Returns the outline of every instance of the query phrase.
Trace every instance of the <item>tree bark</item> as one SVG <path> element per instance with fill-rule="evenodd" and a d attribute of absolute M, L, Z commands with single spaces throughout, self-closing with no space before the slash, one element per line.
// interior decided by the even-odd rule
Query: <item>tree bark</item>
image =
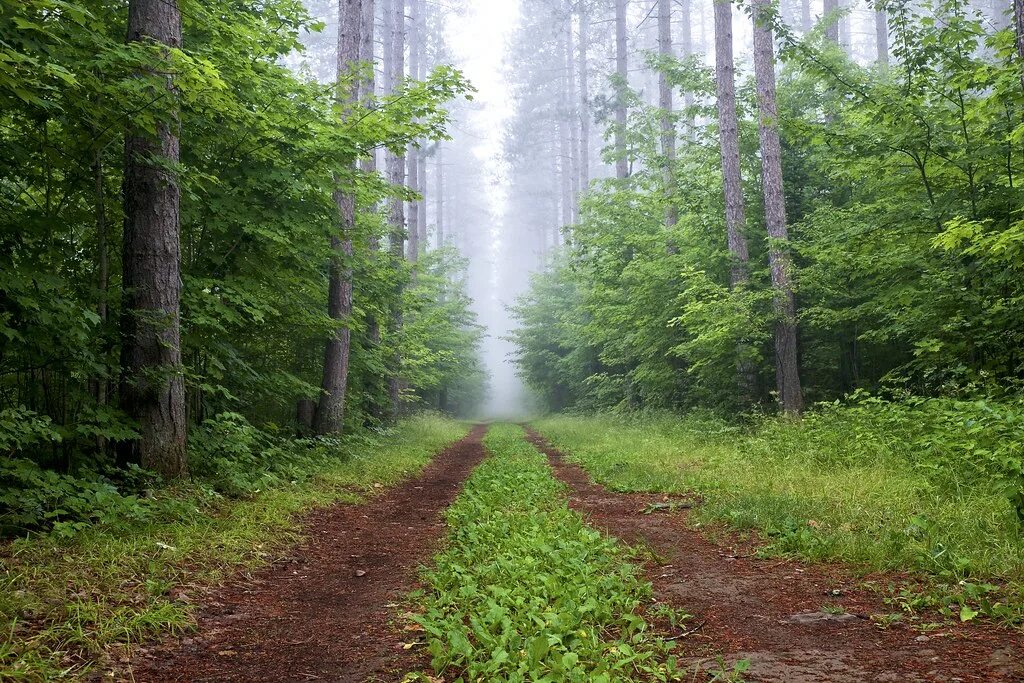
<path fill-rule="evenodd" d="M 590 17 L 585 1 L 579 3 L 580 29 L 578 64 L 580 87 L 580 178 L 579 183 L 581 191 L 585 192 L 589 189 L 590 175 L 590 161 L 591 137 L 589 91 L 589 67 L 588 56 L 590 40 Z"/>
<path fill-rule="evenodd" d="M 439 140 L 436 148 L 435 165 L 436 222 L 436 228 L 437 232 L 436 239 L 437 248 L 442 249 L 445 243 L 444 186 L 443 145 Z"/>
<path fill-rule="evenodd" d="M 806 34 L 811 31 L 813 26 L 811 13 L 810 0 L 801 0 L 801 23 L 802 33 Z"/>
<path fill-rule="evenodd" d="M 579 116 L 576 88 L 573 36 L 572 0 L 567 0 L 567 17 L 565 51 L 566 94 L 568 105 L 568 110 L 566 114 L 566 126 L 569 139 L 570 182 L 571 188 L 571 218 L 570 223 L 575 224 L 578 220 L 578 206 L 580 190 L 579 145 L 576 122 Z"/>
<path fill-rule="evenodd" d="M 156 125 L 155 135 L 133 127 L 126 132 L 123 189 L 124 208 L 121 378 L 121 408 L 138 423 L 140 438 L 119 443 L 119 460 L 124 463 L 137 463 L 171 480 L 187 475 L 187 424 L 180 344 L 180 301 L 181 297 L 179 187 L 174 169 L 180 158 L 175 87 L 170 63 L 159 69 L 167 75 L 162 86 L 168 95 L 161 101 L 166 117 Z M 129 0 L 127 42 L 151 42 L 171 48 L 181 48 L 181 17 L 176 0 Z M 162 52 L 169 62 L 169 49 Z"/>
<path fill-rule="evenodd" d="M 615 34 L 617 89 L 615 109 L 616 128 L 614 138 L 614 143 L 616 158 L 616 178 L 625 179 L 629 174 L 629 166 L 627 157 L 626 134 L 627 117 L 626 96 L 628 85 L 627 35 L 626 28 L 627 0 L 615 0 Z"/>
<path fill-rule="evenodd" d="M 880 1 L 876 6 L 874 14 L 876 46 L 876 64 L 884 70 L 888 67 L 889 63 L 888 24 L 887 13 L 883 5 Z"/>
<path fill-rule="evenodd" d="M 689 58 L 693 53 L 692 28 L 691 0 L 681 0 L 680 4 L 681 16 L 679 36 L 680 54 L 683 59 Z M 693 117 L 687 113 L 685 122 L 691 139 L 695 133 L 695 129 Z M 691 92 L 687 91 L 684 94 L 684 106 L 688 111 L 693 103 L 693 97 Z"/>
<path fill-rule="evenodd" d="M 557 137 L 558 150 L 557 155 L 557 177 L 561 187 L 559 204 L 561 213 L 561 217 L 558 225 L 563 227 L 572 224 L 572 174 L 570 154 L 571 121 L 566 73 L 561 73 L 559 79 L 557 116 L 555 133 Z M 563 34 L 558 44 L 561 49 L 557 52 L 564 55 L 567 49 L 566 44 L 567 35 Z"/>
<path fill-rule="evenodd" d="M 427 159 L 422 150 L 418 150 L 417 157 L 418 169 L 417 173 L 418 179 L 417 191 L 421 197 L 416 201 L 419 205 L 418 214 L 418 227 L 419 233 L 418 240 L 421 250 L 425 253 L 429 248 L 427 210 Z M 427 62 L 427 12 L 425 0 L 413 0 L 417 7 L 417 47 L 419 55 L 419 65 L 417 79 L 424 80 L 427 76 L 429 69 Z"/>
<path fill-rule="evenodd" d="M 404 288 L 401 277 L 397 274 L 401 272 L 406 234 L 404 203 L 400 197 L 393 197 L 390 202 L 389 223 L 390 256 L 395 275 L 395 288 L 391 311 L 390 331 L 395 349 L 391 361 L 389 381 L 389 396 L 392 419 L 397 418 L 400 408 L 401 381 L 400 377 L 401 359 L 399 340 L 403 326 L 403 312 L 401 299 Z M 390 83 L 394 92 L 399 86 L 404 76 L 405 64 L 405 0 L 393 0 L 390 25 L 391 35 Z M 405 183 L 405 158 L 389 151 L 386 160 L 389 182 L 397 186 Z"/>
<path fill-rule="evenodd" d="M 409 76 L 413 79 L 419 79 L 419 33 L 418 4 L 417 0 L 409 0 L 410 15 L 409 46 Z M 408 202 L 408 237 L 407 258 L 409 262 L 413 263 L 417 262 L 420 251 L 419 237 L 420 233 L 419 223 L 420 219 L 419 202 L 413 199 Z M 420 152 L 415 144 L 410 143 L 406 157 L 408 185 L 414 191 L 419 191 L 419 167 L 418 156 Z"/>
<path fill-rule="evenodd" d="M 1024 89 L 1024 0 L 1014 0 L 1013 10 L 1014 16 L 1014 23 L 1016 34 L 1016 43 L 1019 61 L 1018 65 L 1020 72 L 1022 87 Z"/>
<path fill-rule="evenodd" d="M 320 399 L 315 416 L 314 429 L 317 435 L 338 434 L 343 431 L 345 402 L 351 347 L 351 332 L 350 321 L 353 303 L 353 286 L 351 260 L 353 253 L 353 234 L 356 217 L 356 198 L 353 192 L 344 190 L 340 185 L 353 182 L 344 176 L 336 176 L 336 187 L 333 196 L 338 212 L 339 226 L 337 234 L 331 237 L 331 257 L 329 265 L 328 292 L 328 316 L 339 324 L 326 343 Z M 349 75 L 360 55 L 362 12 L 361 0 L 339 0 L 339 19 L 336 73 L 340 84 L 342 79 Z M 360 92 L 359 79 L 353 78 L 344 91 L 339 91 L 338 98 L 346 118 L 349 109 L 358 103 Z M 358 167 L 357 160 L 352 160 L 350 171 L 354 174 Z"/>
<path fill-rule="evenodd" d="M 753 0 L 754 20 L 753 48 L 762 164 L 762 179 L 766 226 L 769 237 L 769 256 L 774 294 L 776 320 L 774 340 L 777 387 L 780 403 L 785 413 L 797 416 L 803 411 L 803 399 L 799 374 L 797 344 L 797 316 L 792 281 L 792 261 L 789 253 L 781 161 L 781 144 L 779 136 L 775 78 L 773 37 L 770 25 L 771 0 Z"/>
<path fill-rule="evenodd" d="M 822 20 L 826 22 L 825 35 L 826 39 L 834 44 L 839 45 L 839 22 L 837 14 L 839 7 L 839 0 L 823 0 L 823 15 Z"/>
<path fill-rule="evenodd" d="M 734 290 L 745 285 L 749 280 L 748 266 L 749 256 L 745 233 L 745 212 L 740 161 L 738 119 L 735 94 L 735 73 L 732 31 L 732 8 L 730 0 L 714 0 L 717 108 L 719 127 L 720 153 L 722 165 L 727 241 L 730 258 L 730 288 Z M 747 344 L 739 343 L 737 350 L 737 385 L 745 401 L 753 401 L 756 385 L 755 367 L 747 357 L 749 350 Z"/>
<path fill-rule="evenodd" d="M 748 268 L 749 255 L 745 235 L 745 212 L 740 163 L 738 118 L 736 106 L 732 27 L 732 8 L 730 0 L 714 0 L 716 63 L 717 106 L 728 246 L 731 258 L 730 285 L 734 288 L 749 281 Z"/>
<path fill-rule="evenodd" d="M 316 403 L 310 399 L 306 398 L 302 398 L 297 402 L 296 411 L 296 418 L 298 426 L 298 432 L 300 436 L 307 436 L 312 433 L 316 409 Z"/>
<path fill-rule="evenodd" d="M 661 111 L 661 141 L 664 160 L 663 177 L 666 200 L 664 221 L 667 228 L 673 228 L 678 222 L 678 210 L 674 202 L 675 190 L 674 162 L 675 158 L 675 128 L 673 120 L 673 92 L 665 70 L 660 70 L 659 75 L 659 107 Z M 671 0 L 658 0 L 659 24 L 659 51 L 662 56 L 673 57 L 671 21 Z"/>
<path fill-rule="evenodd" d="M 839 43 L 848 56 L 852 56 L 852 46 L 850 32 L 850 18 L 847 10 L 849 3 L 845 0 L 837 0 L 839 9 L 843 11 L 839 19 L 838 25 L 839 37 Z"/>

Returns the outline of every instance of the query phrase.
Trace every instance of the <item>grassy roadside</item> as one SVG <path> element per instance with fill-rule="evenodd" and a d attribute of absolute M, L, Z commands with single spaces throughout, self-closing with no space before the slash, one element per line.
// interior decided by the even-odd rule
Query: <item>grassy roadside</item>
<path fill-rule="evenodd" d="M 921 578 L 918 587 L 897 586 L 894 597 L 906 611 L 935 606 L 953 618 L 971 619 L 978 613 L 1018 623 L 1024 618 L 1024 533 L 1007 498 L 980 485 L 943 485 L 929 474 L 929 464 L 920 452 L 903 452 L 899 437 L 839 423 L 826 430 L 819 424 L 773 424 L 747 433 L 712 418 L 698 416 L 633 419 L 602 414 L 596 417 L 556 416 L 538 421 L 534 426 L 573 461 L 585 468 L 596 481 L 616 490 L 700 494 L 703 503 L 692 514 L 697 523 L 724 522 L 734 528 L 756 530 L 768 538 L 766 553 L 792 555 L 811 560 L 840 560 L 867 570 L 908 571 Z"/>
<path fill-rule="evenodd" d="M 346 456 L 288 486 L 269 489 L 244 499 L 212 499 L 203 492 L 182 488 L 162 495 L 173 496 L 177 504 L 165 507 L 167 516 L 133 524 L 91 528 L 65 541 L 50 533 L 20 539 L 0 550 L 0 680 L 27 681 L 74 679 L 110 659 L 125 656 L 125 647 L 162 633 L 188 628 L 191 623 L 189 592 L 215 582 L 227 573 L 264 564 L 298 540 L 295 513 L 337 501 L 360 501 L 378 488 L 390 486 L 418 472 L 434 454 L 466 433 L 466 426 L 433 415 L 409 419 L 388 436 L 354 442 Z"/>
<path fill-rule="evenodd" d="M 433 667 L 439 676 L 462 675 L 457 680 L 563 681 L 575 682 L 676 680 L 677 672 L 667 644 L 657 638 L 643 617 L 642 607 L 650 601 L 652 590 L 621 545 L 587 526 L 578 514 L 568 509 L 563 485 L 554 478 L 544 458 L 525 439 L 521 427 L 501 424 L 492 427 L 484 441 L 492 456 L 479 466 L 446 514 L 450 530 L 447 548 L 435 558 L 436 567 L 425 575 L 429 585 L 422 614 L 417 619 L 428 638 Z"/>

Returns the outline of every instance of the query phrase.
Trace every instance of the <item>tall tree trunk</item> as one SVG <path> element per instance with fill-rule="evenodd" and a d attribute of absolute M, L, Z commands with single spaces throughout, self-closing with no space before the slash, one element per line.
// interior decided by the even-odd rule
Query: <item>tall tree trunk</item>
<path fill-rule="evenodd" d="M 420 39 L 419 30 L 419 19 L 418 14 L 419 8 L 417 0 L 409 0 L 409 8 L 410 12 L 408 37 L 409 43 L 409 77 L 414 80 L 419 78 L 420 59 L 419 44 Z M 407 257 L 410 262 L 415 263 L 418 259 L 420 251 L 419 235 L 420 206 L 417 200 L 413 199 L 408 202 L 408 238 Z M 416 144 L 409 143 L 406 160 L 407 164 L 407 175 L 409 187 L 414 191 L 419 191 L 419 165 L 418 158 L 420 151 Z"/>
<path fill-rule="evenodd" d="M 383 94 L 390 94 L 393 88 L 394 54 L 394 3 L 398 0 L 381 0 L 382 32 L 382 68 L 381 89 Z M 386 166 L 386 154 L 385 156 L 385 168 Z"/>
<path fill-rule="evenodd" d="M 676 143 L 673 116 L 673 98 L 672 87 L 664 69 L 659 72 L 659 107 L 661 111 L 661 140 L 664 163 L 663 171 L 666 199 L 664 223 L 667 228 L 671 228 L 678 223 L 678 211 L 674 201 L 676 186 L 674 172 L 675 149 Z M 671 22 L 671 0 L 658 0 L 659 24 L 659 51 L 662 56 L 673 57 Z"/>
<path fill-rule="evenodd" d="M 874 15 L 876 46 L 876 62 L 881 69 L 886 69 L 889 65 L 888 22 L 887 13 L 882 2 L 877 2 Z"/>
<path fill-rule="evenodd" d="M 121 408 L 138 423 L 140 438 L 119 443 L 119 459 L 126 463 L 137 463 L 170 479 L 187 475 L 187 424 L 180 344 L 180 190 L 174 169 L 180 157 L 174 76 L 167 75 L 162 86 L 169 96 L 163 100 L 168 116 L 156 124 L 155 135 L 134 127 L 128 130 L 125 140 L 123 260 L 123 279 L 121 373 Z M 171 48 L 181 47 L 181 17 L 176 0 L 129 0 L 128 42 L 150 42 Z M 175 70 L 168 64 L 160 70 L 170 75 Z"/>
<path fill-rule="evenodd" d="M 679 34 L 680 54 L 683 59 L 691 57 L 693 53 L 692 28 L 691 0 L 681 0 L 680 7 L 681 19 L 679 23 Z M 691 137 L 695 133 L 695 129 L 693 117 L 687 114 L 686 119 L 686 124 Z M 693 97 L 691 92 L 687 91 L 684 94 L 684 106 L 687 110 L 693 105 Z"/>
<path fill-rule="evenodd" d="M 589 63 L 588 58 L 590 39 L 590 17 L 586 2 L 582 0 L 579 4 L 580 28 L 578 63 L 580 86 L 580 188 L 584 193 L 588 190 L 590 181 L 591 119 L 589 97 Z"/>
<path fill-rule="evenodd" d="M 625 179 L 629 173 L 629 166 L 627 157 L 626 134 L 627 117 L 626 98 L 628 87 L 627 33 L 626 28 L 627 0 L 615 0 L 615 34 L 617 89 L 615 109 L 616 128 L 614 138 L 614 142 L 616 157 L 616 178 Z"/>
<path fill-rule="evenodd" d="M 375 66 L 376 56 L 375 36 L 376 32 L 376 0 L 363 0 L 362 4 L 363 8 L 360 31 L 360 48 L 359 55 L 360 61 L 370 66 L 367 72 L 367 78 L 361 82 L 360 98 L 367 107 L 371 105 L 377 93 L 377 83 Z M 382 387 L 383 378 L 373 376 L 367 379 L 374 389 L 367 392 L 367 413 L 377 421 L 384 417 L 386 410 L 379 398 L 380 394 L 376 389 Z M 382 339 L 381 330 L 381 322 L 376 314 L 370 308 L 367 317 L 367 336 L 371 347 L 375 349 L 379 347 Z M 377 151 L 373 150 L 360 161 L 360 167 L 364 174 L 375 175 L 378 170 Z M 368 238 L 368 251 L 371 259 L 379 258 L 380 243 L 376 234 L 372 232 Z"/>
<path fill-rule="evenodd" d="M 1013 6 L 1014 22 L 1016 33 L 1016 42 L 1019 62 L 1018 65 L 1020 72 L 1022 87 L 1024 89 L 1024 0 L 1014 0 Z"/>
<path fill-rule="evenodd" d="M 401 381 L 400 377 L 401 363 L 399 344 L 403 323 L 402 295 L 404 288 L 399 272 L 401 272 L 406 234 L 404 203 L 400 197 L 392 197 L 390 204 L 389 220 L 390 230 L 390 254 L 396 282 L 391 313 L 391 336 L 396 349 L 390 363 L 389 392 L 392 419 L 398 416 L 400 406 Z M 399 87 L 404 76 L 405 64 L 405 0 L 392 0 L 390 80 L 393 91 Z M 405 157 L 389 151 L 386 160 L 389 182 L 395 186 L 405 183 Z"/>
<path fill-rule="evenodd" d="M 570 223 L 575 224 L 578 220 L 578 207 L 580 188 L 579 142 L 576 123 L 579 119 L 579 112 L 576 89 L 574 49 L 573 40 L 573 25 L 572 0 L 567 0 L 567 17 L 565 51 L 566 95 L 569 109 L 566 113 L 566 126 L 569 139 L 571 199 L 571 218 Z"/>
<path fill-rule="evenodd" d="M 95 152 L 93 165 L 95 204 L 95 217 L 97 236 L 97 283 L 98 293 L 97 312 L 101 325 L 102 352 L 105 357 L 109 349 L 107 324 L 109 317 L 109 252 L 104 180 L 103 150 L 98 146 Z M 97 405 L 106 406 L 109 400 L 109 378 L 104 370 L 92 380 L 93 385 L 92 389 Z M 107 449 L 107 437 L 97 434 L 96 440 L 97 450 L 105 456 Z"/>
<path fill-rule="evenodd" d="M 436 148 L 435 167 L 436 223 L 437 234 L 436 239 L 437 248 L 440 249 L 444 246 L 446 237 L 445 232 L 444 197 L 445 188 L 444 183 L 443 148 L 443 144 L 439 141 Z"/>
<path fill-rule="evenodd" d="M 839 43 L 848 56 L 852 56 L 852 46 L 850 32 L 850 18 L 848 10 L 849 4 L 847 0 L 838 0 L 838 8 L 843 11 L 839 19 L 838 29 L 839 33 Z"/>
<path fill-rule="evenodd" d="M 328 298 L 328 315 L 339 324 L 326 343 L 320 399 L 314 421 L 314 430 L 317 435 L 338 434 L 343 430 L 345 404 L 351 347 L 351 334 L 350 319 L 352 312 L 353 286 L 351 260 L 353 253 L 352 237 L 356 219 L 356 198 L 353 192 L 342 189 L 341 185 L 353 182 L 351 177 L 335 176 L 337 186 L 333 194 L 338 213 L 339 226 L 336 234 L 331 237 L 331 257 L 329 265 Z M 359 60 L 362 11 L 361 0 L 339 0 L 339 16 L 336 71 L 339 84 L 346 76 L 350 76 L 353 65 Z M 339 91 L 338 98 L 345 116 L 350 108 L 358 103 L 360 92 L 359 79 L 353 78 L 344 91 Z M 358 167 L 357 160 L 352 160 L 350 171 L 353 175 Z"/>
<path fill-rule="evenodd" d="M 753 48 L 762 164 L 762 179 L 766 225 L 769 238 L 769 255 L 774 295 L 776 320 L 774 340 L 777 388 L 782 409 L 788 414 L 796 416 L 803 411 L 803 398 L 799 374 L 797 346 L 797 320 L 795 300 L 792 283 L 792 261 L 789 253 L 781 161 L 781 146 L 779 134 L 774 65 L 774 49 L 771 27 L 771 0 L 753 0 L 754 16 Z"/>
<path fill-rule="evenodd" d="M 420 149 L 417 154 L 418 171 L 417 169 L 418 185 L 416 189 L 421 197 L 416 201 L 419 205 L 418 214 L 418 228 L 419 232 L 418 241 L 422 251 L 426 252 L 429 246 L 428 233 L 427 206 L 427 161 L 426 154 Z M 425 0 L 413 0 L 417 7 L 417 49 L 419 54 L 417 79 L 424 80 L 430 70 L 427 63 L 427 53 L 426 49 L 428 36 L 427 29 L 427 12 Z"/>
<path fill-rule="evenodd" d="M 801 23 L 802 33 L 805 34 L 809 33 L 813 27 L 810 3 L 810 0 L 801 0 Z"/>
<path fill-rule="evenodd" d="M 839 8 L 839 0 L 823 0 L 823 15 L 822 20 L 826 22 L 825 36 L 827 40 L 837 45 L 839 44 L 839 20 L 837 15 Z"/>
<path fill-rule="evenodd" d="M 558 152 L 557 177 L 561 188 L 559 205 L 561 212 L 561 217 L 558 225 L 563 227 L 572 224 L 572 171 L 570 157 L 570 142 L 572 123 L 570 114 L 569 95 L 567 80 L 567 74 L 563 72 L 559 76 L 557 120 L 555 130 L 557 136 Z M 561 49 L 556 53 L 564 55 L 567 50 L 566 43 L 567 37 L 564 32 L 558 44 Z"/>
<path fill-rule="evenodd" d="M 730 0 L 714 0 L 716 65 L 717 106 L 728 246 L 731 259 L 730 283 L 733 288 L 747 282 L 749 254 L 745 236 L 745 212 L 740 163 L 738 119 L 735 92 L 735 73 L 732 31 L 732 8 Z"/>
<path fill-rule="evenodd" d="M 728 250 L 730 254 L 730 287 L 734 290 L 745 285 L 749 280 L 748 268 L 749 256 L 745 233 L 745 211 L 740 162 L 738 119 L 735 92 L 735 72 L 732 31 L 732 8 L 730 0 L 713 0 L 714 9 L 715 33 L 717 105 Z M 749 358 L 749 350 L 746 344 L 740 343 L 737 350 L 737 384 L 744 401 L 750 401 L 754 398 L 756 383 L 755 368 Z"/>

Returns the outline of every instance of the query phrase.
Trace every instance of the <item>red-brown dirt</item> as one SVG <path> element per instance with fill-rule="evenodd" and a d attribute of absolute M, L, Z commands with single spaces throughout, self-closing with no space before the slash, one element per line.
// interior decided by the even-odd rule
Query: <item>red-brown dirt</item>
<path fill-rule="evenodd" d="M 446 529 L 441 514 L 456 496 L 467 476 L 484 455 L 482 438 L 487 428 L 479 426 L 461 441 L 446 449 L 417 477 L 363 504 L 333 506 L 310 513 L 304 523 L 305 541 L 287 559 L 212 593 L 200 611 L 196 632 L 141 652 L 132 665 L 135 681 L 275 681 L 345 681 L 399 680 L 402 672 L 424 666 L 421 648 L 403 649 L 403 641 L 415 641 L 413 633 L 403 633 L 400 623 L 404 597 L 416 587 L 418 567 L 434 553 Z"/>
<path fill-rule="evenodd" d="M 694 615 L 687 628 L 694 632 L 681 640 L 681 651 L 696 674 L 718 668 L 713 655 L 721 653 L 729 664 L 745 658 L 751 665 L 743 680 L 786 683 L 941 682 L 993 682 L 1024 681 L 1024 634 L 989 624 L 947 624 L 927 634 L 898 623 L 884 629 L 868 617 L 896 611 L 842 566 L 823 564 L 806 565 L 793 561 L 750 557 L 750 544 L 736 541 L 712 541 L 688 525 L 685 511 L 644 514 L 650 504 L 663 501 L 664 496 L 613 493 L 593 483 L 583 469 L 567 462 L 541 436 L 530 431 L 531 442 L 548 456 L 556 475 L 570 487 L 570 506 L 586 515 L 592 524 L 632 545 L 645 545 L 659 557 L 648 562 L 646 569 L 657 599 Z"/>

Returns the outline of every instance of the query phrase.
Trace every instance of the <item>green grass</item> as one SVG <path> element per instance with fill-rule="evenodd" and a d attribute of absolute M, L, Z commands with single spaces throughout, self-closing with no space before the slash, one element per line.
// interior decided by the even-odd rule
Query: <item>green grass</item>
<path fill-rule="evenodd" d="M 339 501 L 358 502 L 379 488 L 392 485 L 419 472 L 437 451 L 466 434 L 466 426 L 433 415 L 406 420 L 390 435 L 370 440 L 354 440 L 350 450 L 302 482 L 263 491 L 246 499 L 211 498 L 207 492 L 184 488 L 160 493 L 176 503 L 162 507 L 168 516 L 137 524 L 90 528 L 67 541 L 49 533 L 17 540 L 0 552 L 0 680 L 37 681 L 77 678 L 123 654 L 125 646 L 192 626 L 188 594 L 195 588 L 214 583 L 231 572 L 268 563 L 299 539 L 295 513 Z"/>
<path fill-rule="evenodd" d="M 654 635 L 641 613 L 653 592 L 622 546 L 586 525 L 578 514 L 568 509 L 563 485 L 554 478 L 544 458 L 525 440 L 522 428 L 499 423 L 486 436 L 485 445 L 492 456 L 480 465 L 446 515 L 451 529 L 446 549 L 435 558 L 435 568 L 425 573 L 429 586 L 422 614 L 416 618 L 427 636 L 435 672 L 449 681 L 586 681 L 675 680 L 677 673 L 667 645 Z"/>
<path fill-rule="evenodd" d="M 902 596 L 903 607 L 938 606 L 948 615 L 970 617 L 972 610 L 1018 622 L 1024 612 L 1024 535 L 1014 510 L 1001 487 L 967 471 L 977 463 L 966 463 L 960 472 L 949 458 L 937 466 L 909 435 L 870 426 L 861 416 L 836 411 L 798 423 L 772 418 L 746 431 L 708 416 L 662 416 L 639 419 L 610 415 L 591 417 L 553 416 L 534 425 L 572 460 L 585 468 L 596 481 L 616 490 L 699 494 L 702 500 L 691 518 L 697 523 L 724 522 L 734 528 L 760 531 L 769 540 L 765 553 L 793 555 L 812 560 L 840 560 L 864 570 L 909 570 L 924 581 L 924 592 L 906 591 Z"/>

